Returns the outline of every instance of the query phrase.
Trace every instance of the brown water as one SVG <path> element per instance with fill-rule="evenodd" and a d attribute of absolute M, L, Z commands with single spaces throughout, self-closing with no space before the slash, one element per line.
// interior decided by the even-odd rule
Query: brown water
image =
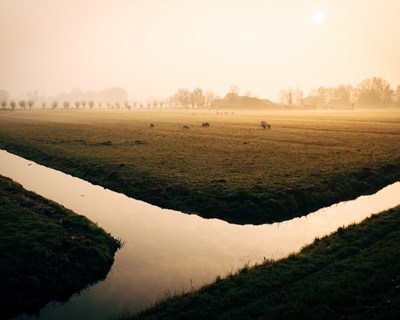
<path fill-rule="evenodd" d="M 40 310 L 39 319 L 114 319 L 119 312 L 139 310 L 164 296 L 166 292 L 197 287 L 214 280 L 217 275 L 223 276 L 245 265 L 260 262 L 265 258 L 280 258 L 297 251 L 316 237 L 321 237 L 334 231 L 339 227 L 360 221 L 374 213 L 382 211 L 400 204 L 400 183 L 398 182 L 383 189 L 374 195 L 361 197 L 353 201 L 344 202 L 325 208 L 301 218 L 296 218 L 285 222 L 259 226 L 247 225 L 233 225 L 217 219 L 206 220 L 197 216 L 160 208 L 89 183 L 85 181 L 0 150 L 0 174 L 9 177 L 21 184 L 27 189 L 35 192 L 89 218 L 114 236 L 123 240 L 125 244 L 123 248 L 117 252 L 114 265 L 105 280 L 74 296 L 66 303 L 53 302 Z M 39 317 L 22 315 L 17 319 L 36 319 Z"/>

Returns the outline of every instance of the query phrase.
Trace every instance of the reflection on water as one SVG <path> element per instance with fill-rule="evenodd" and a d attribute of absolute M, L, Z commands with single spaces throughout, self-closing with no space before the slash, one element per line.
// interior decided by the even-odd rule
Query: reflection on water
<path fill-rule="evenodd" d="M 344 202 L 318 211 L 307 216 L 280 223 L 258 226 L 248 225 L 242 226 L 234 225 L 215 219 L 206 220 L 195 215 L 189 215 L 170 210 L 166 210 L 103 188 L 55 170 L 47 168 L 4 151 L 0 149 L 0 174 L 11 178 L 25 187 L 78 213 L 86 216 L 116 237 L 125 241 L 124 247 L 117 252 L 115 262 L 106 280 L 97 284 L 74 296 L 66 303 L 51 303 L 40 311 L 40 319 L 109 319 L 124 310 L 134 311 L 139 310 L 162 297 L 168 290 L 172 292 L 193 286 L 197 287 L 214 280 L 217 274 L 224 275 L 241 267 L 247 263 L 261 262 L 265 258 L 279 258 L 298 250 L 316 237 L 320 237 L 334 231 L 339 227 L 360 221 L 371 214 L 382 211 L 400 204 L 400 182 L 396 183 L 383 189 L 374 195 L 361 197 L 353 201 Z M 22 316 L 17 319 L 36 319 L 36 316 Z"/>

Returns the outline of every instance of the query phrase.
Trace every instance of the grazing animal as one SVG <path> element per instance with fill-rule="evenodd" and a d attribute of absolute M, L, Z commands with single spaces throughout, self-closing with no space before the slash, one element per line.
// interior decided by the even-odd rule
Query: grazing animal
<path fill-rule="evenodd" d="M 261 121 L 261 127 L 264 129 L 270 129 L 271 127 L 272 126 L 265 121 Z"/>
<path fill-rule="evenodd" d="M 152 123 L 151 122 L 150 127 L 154 127 L 156 126 Z"/>
<path fill-rule="evenodd" d="M 207 122 L 203 122 L 205 123 L 202 123 L 202 127 L 208 127 L 211 125 Z"/>
<path fill-rule="evenodd" d="M 189 129 L 189 126 L 185 125 L 184 124 L 183 129 Z"/>

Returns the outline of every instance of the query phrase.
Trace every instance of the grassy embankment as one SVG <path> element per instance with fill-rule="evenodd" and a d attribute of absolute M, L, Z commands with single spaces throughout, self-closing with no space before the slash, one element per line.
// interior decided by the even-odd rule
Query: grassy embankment
<path fill-rule="evenodd" d="M 155 319 L 186 319 L 190 320 L 203 319 L 400 319 L 400 207 L 395 208 L 371 217 L 360 224 L 351 226 L 345 229 L 341 228 L 333 234 L 317 240 L 296 254 L 275 262 L 268 261 L 254 268 L 244 268 L 236 274 L 223 279 L 218 279 L 212 284 L 204 287 L 199 290 L 169 298 L 156 304 L 149 309 L 129 319 Z M 124 320 L 130 317 L 121 316 Z"/>
<path fill-rule="evenodd" d="M 120 245 L 118 241 L 84 217 L 76 214 L 31 192 L 25 190 L 18 184 L 6 178 L 0 176 L 0 310 L 0 319 L 5 319 L 26 312 L 35 312 L 41 307 L 52 300 L 66 300 L 74 293 L 95 282 L 104 278 L 108 272 L 114 260 L 114 254 Z"/>
<path fill-rule="evenodd" d="M 400 112 L 386 110 L 374 112 L 286 112 L 270 111 L 263 114 L 221 114 L 205 111 L 185 112 L 151 111 L 111 112 L 65 110 L 51 111 L 36 110 L 29 112 L 0 112 L 0 148 L 4 149 L 111 189 L 160 206 L 197 214 L 209 218 L 214 217 L 237 223 L 250 223 L 257 224 L 283 220 L 304 214 L 335 202 L 374 192 L 386 185 L 400 179 Z M 264 119 L 273 125 L 271 130 L 262 130 L 259 122 Z M 201 127 L 201 123 L 207 121 L 212 125 L 207 128 Z M 190 129 L 182 129 L 183 124 L 189 125 Z"/>

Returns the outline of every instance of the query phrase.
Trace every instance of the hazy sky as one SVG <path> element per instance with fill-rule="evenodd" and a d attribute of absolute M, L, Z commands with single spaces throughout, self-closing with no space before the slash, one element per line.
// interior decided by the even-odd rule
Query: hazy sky
<path fill-rule="evenodd" d="M 32 90 L 38 90 L 40 94 L 53 95 L 79 87 L 85 90 L 96 90 L 114 86 L 125 87 L 132 98 L 141 99 L 152 97 L 164 98 L 172 94 L 180 87 L 211 89 L 223 96 L 231 84 L 236 84 L 242 93 L 249 91 L 258 96 L 277 100 L 280 90 L 290 86 L 303 88 L 307 93 L 310 89 L 321 85 L 332 86 L 344 83 L 355 85 L 369 76 L 382 76 L 394 87 L 400 83 L 400 0 L 198 0 L 0 0 L 0 88 L 8 90 L 15 97 Z"/>

